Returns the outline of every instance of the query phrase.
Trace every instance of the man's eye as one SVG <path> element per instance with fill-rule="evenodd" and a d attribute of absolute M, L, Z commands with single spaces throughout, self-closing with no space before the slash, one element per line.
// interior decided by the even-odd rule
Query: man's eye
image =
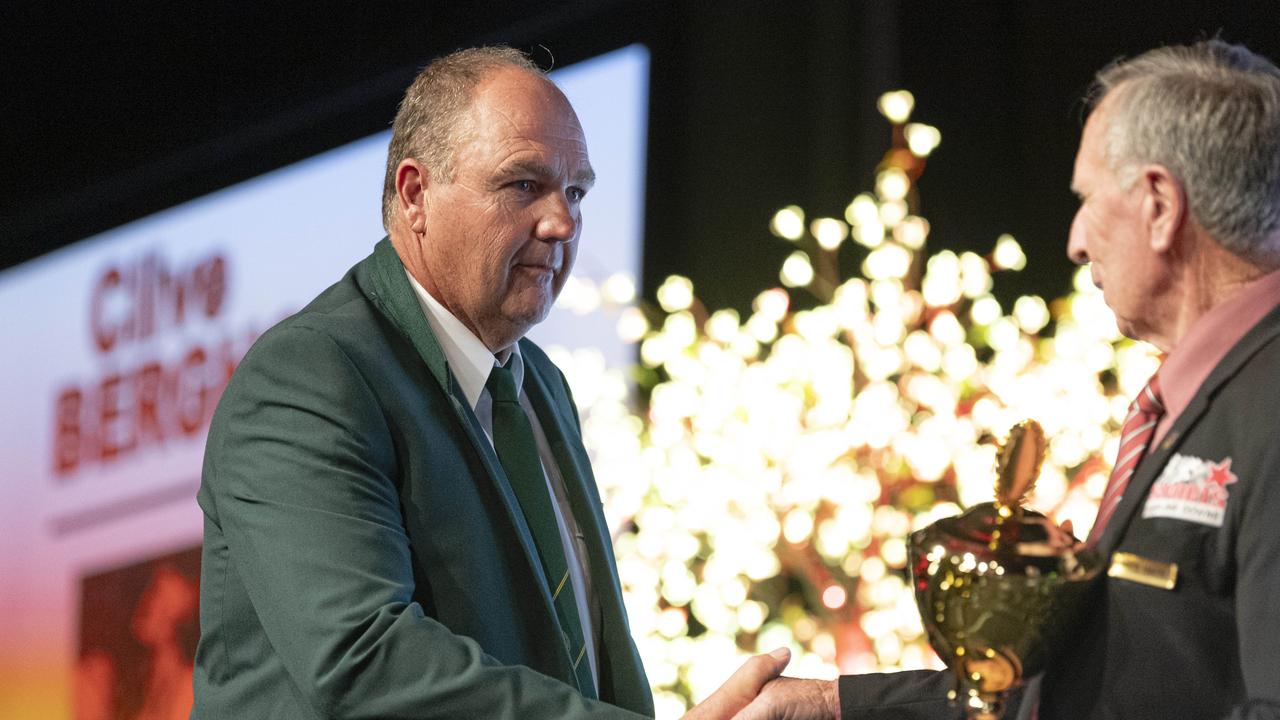
<path fill-rule="evenodd" d="M 575 187 L 568 188 L 568 195 L 574 202 L 581 201 L 585 197 L 586 191 L 581 188 Z"/>
<path fill-rule="evenodd" d="M 537 186 L 535 182 L 531 180 L 518 180 L 511 183 L 511 186 L 522 192 L 534 192 Z"/>

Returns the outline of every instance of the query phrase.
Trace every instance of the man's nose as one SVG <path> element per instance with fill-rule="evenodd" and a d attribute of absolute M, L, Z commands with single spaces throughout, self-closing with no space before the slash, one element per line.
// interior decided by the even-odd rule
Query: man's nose
<path fill-rule="evenodd" d="M 1069 233 L 1067 248 L 1067 255 L 1072 262 L 1082 265 L 1090 262 L 1083 223 L 1078 212 L 1073 220 Z"/>
<path fill-rule="evenodd" d="M 576 209 L 563 194 L 556 193 L 548 196 L 541 204 L 536 229 L 536 235 L 538 239 L 550 242 L 564 242 L 573 239 L 576 235 L 580 220 Z"/>

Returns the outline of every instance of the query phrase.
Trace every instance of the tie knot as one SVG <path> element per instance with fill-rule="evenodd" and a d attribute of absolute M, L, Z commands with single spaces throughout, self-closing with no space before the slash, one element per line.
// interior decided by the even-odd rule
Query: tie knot
<path fill-rule="evenodd" d="M 486 383 L 486 388 L 489 392 L 494 402 L 519 402 L 513 374 L 507 365 L 495 365 Z"/>
<path fill-rule="evenodd" d="M 1147 384 L 1134 400 L 1134 406 L 1138 412 L 1147 415 L 1162 415 L 1165 410 L 1158 380 L 1158 375 L 1153 375 Z"/>

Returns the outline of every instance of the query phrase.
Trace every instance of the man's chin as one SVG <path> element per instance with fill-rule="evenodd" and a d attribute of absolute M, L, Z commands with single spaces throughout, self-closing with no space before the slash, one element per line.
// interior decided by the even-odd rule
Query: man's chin
<path fill-rule="evenodd" d="M 523 328 L 521 335 L 528 331 L 545 320 L 549 314 L 555 299 L 548 294 L 545 298 L 530 302 L 509 303 L 504 308 L 504 318 L 512 328 Z"/>
<path fill-rule="evenodd" d="M 1116 327 L 1122 335 L 1136 341 L 1152 343 L 1153 341 L 1147 328 L 1133 322 L 1126 318 L 1116 315 L 1115 317 Z"/>

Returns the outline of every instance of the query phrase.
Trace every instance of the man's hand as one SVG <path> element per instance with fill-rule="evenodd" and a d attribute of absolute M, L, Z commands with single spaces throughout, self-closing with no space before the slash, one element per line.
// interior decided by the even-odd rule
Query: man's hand
<path fill-rule="evenodd" d="M 748 660 L 710 696 L 686 713 L 681 720 L 728 720 L 753 701 L 766 684 L 778 677 L 789 661 L 791 652 L 786 648 L 780 648 L 768 654 L 757 655 Z"/>
<path fill-rule="evenodd" d="M 769 683 L 743 711 L 735 716 L 735 720 L 839 720 L 840 714 L 837 683 L 833 681 L 812 680 L 781 677 Z"/>

